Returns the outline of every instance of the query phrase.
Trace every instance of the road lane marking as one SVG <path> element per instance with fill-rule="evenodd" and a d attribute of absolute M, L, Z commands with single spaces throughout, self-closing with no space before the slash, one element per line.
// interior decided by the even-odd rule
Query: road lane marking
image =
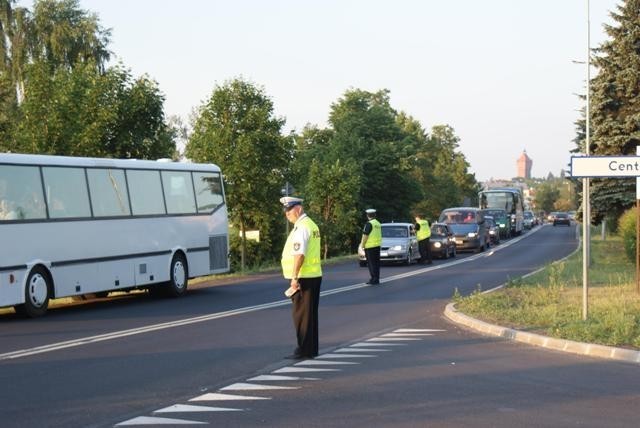
<path fill-rule="evenodd" d="M 255 391 L 262 390 L 274 390 L 295 389 L 299 389 L 299 387 L 281 386 L 267 385 L 261 384 L 239 383 L 236 383 L 220 388 L 220 391 L 246 391 L 251 390 Z"/>
<path fill-rule="evenodd" d="M 364 348 L 341 348 L 336 350 L 332 352 L 339 353 L 361 352 L 388 352 L 391 350 L 387 349 L 377 348 L 378 349 L 368 348 L 370 349 Z"/>
<path fill-rule="evenodd" d="M 295 364 L 295 366 L 314 366 L 337 365 L 354 365 L 359 364 L 361 363 L 353 362 L 332 361 L 314 360 L 304 360 Z"/>
<path fill-rule="evenodd" d="M 329 353 L 327 354 L 322 354 L 315 358 L 322 359 L 328 359 L 349 358 L 373 358 L 378 356 L 372 355 L 353 354 L 339 353 Z"/>
<path fill-rule="evenodd" d="M 152 413 L 177 413 L 200 412 L 215 412 L 238 411 L 244 411 L 244 409 L 229 408 L 219 407 L 203 406 L 189 405 L 178 404 L 156 410 Z"/>
<path fill-rule="evenodd" d="M 203 401 L 221 401 L 244 400 L 270 400 L 270 397 L 262 397 L 252 396 L 238 395 L 219 393 L 207 393 L 191 399 L 190 398 L 189 402 Z"/>
<path fill-rule="evenodd" d="M 277 369 L 271 373 L 294 373 L 315 372 L 330 372 L 341 371 L 341 369 L 326 368 L 308 367 L 283 367 L 285 368 Z"/>
<path fill-rule="evenodd" d="M 291 381 L 304 380 L 302 381 L 309 380 L 307 381 L 315 380 L 319 380 L 319 378 L 303 377 L 292 376 L 274 375 L 259 375 L 246 380 L 249 381 Z"/>
<path fill-rule="evenodd" d="M 181 419 L 177 419 L 156 417 L 151 417 L 144 416 L 138 417 L 117 424 L 114 426 L 129 426 L 152 425 L 197 425 L 208 424 L 207 422 L 193 421 Z"/>

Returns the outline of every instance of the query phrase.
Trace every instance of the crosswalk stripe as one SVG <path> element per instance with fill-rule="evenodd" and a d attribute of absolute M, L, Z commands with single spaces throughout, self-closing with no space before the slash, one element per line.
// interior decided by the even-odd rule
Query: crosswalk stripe
<path fill-rule="evenodd" d="M 200 396 L 193 398 L 189 400 L 190 402 L 199 401 L 217 401 L 224 400 L 222 401 L 245 400 L 270 400 L 270 397 L 245 396 L 239 395 L 226 394 L 218 393 L 207 393 Z"/>
<path fill-rule="evenodd" d="M 273 373 L 293 373 L 314 372 L 330 372 L 341 371 L 341 369 L 326 368 L 308 367 L 286 367 L 273 371 Z"/>
<path fill-rule="evenodd" d="M 160 409 L 153 412 L 154 413 L 166 413 L 201 412 L 211 412 L 234 411 L 243 411 L 243 409 L 231 408 L 217 407 L 205 406 L 187 405 L 178 404 Z"/>
<path fill-rule="evenodd" d="M 299 389 L 299 387 L 279 386 L 258 384 L 242 383 L 234 383 L 234 384 L 224 387 L 219 390 L 224 391 L 231 391 L 236 390 L 240 391 L 245 390 L 274 390 L 295 389 Z"/>
<path fill-rule="evenodd" d="M 248 381 L 285 381 L 306 380 L 319 380 L 319 378 L 303 377 L 292 376 L 274 375 L 261 375 L 248 379 Z"/>
<path fill-rule="evenodd" d="M 330 353 L 328 354 L 324 354 L 317 357 L 317 358 L 322 359 L 327 359 L 352 358 L 367 358 L 378 357 L 375 355 L 369 355 L 355 354 L 335 353 Z"/>
<path fill-rule="evenodd" d="M 181 419 L 154 417 L 141 416 L 119 423 L 114 426 L 125 426 L 148 425 L 195 425 L 208 424 L 207 422 L 193 421 Z"/>
<path fill-rule="evenodd" d="M 369 342 L 367 343 L 363 342 L 362 342 L 350 345 L 350 347 L 356 347 L 354 348 L 361 347 L 382 346 L 406 346 L 406 344 L 394 343 L 375 343 Z"/>
<path fill-rule="evenodd" d="M 379 348 L 375 349 L 371 348 L 341 348 L 334 351 L 333 352 L 338 353 L 342 353 L 363 352 L 388 352 L 391 350 L 387 349 Z"/>
<path fill-rule="evenodd" d="M 333 361 L 311 360 L 305 360 L 295 364 L 295 366 L 303 366 L 307 365 L 310 366 L 314 366 L 319 365 L 317 366 L 326 365 L 352 365 L 359 364 L 361 363 L 351 362 Z"/>
<path fill-rule="evenodd" d="M 416 337 L 429 336 L 433 336 L 433 334 L 431 333 L 386 333 L 388 334 L 384 334 L 380 337 Z"/>
<path fill-rule="evenodd" d="M 398 329 L 394 330 L 394 332 L 401 333 L 410 333 L 429 332 L 443 332 L 447 330 L 437 329 L 419 329 L 401 328 L 403 329 Z"/>
<path fill-rule="evenodd" d="M 403 338 L 383 337 L 377 337 L 375 338 L 367 339 L 367 342 L 374 342 L 395 341 L 418 341 L 422 339 L 417 338 Z"/>

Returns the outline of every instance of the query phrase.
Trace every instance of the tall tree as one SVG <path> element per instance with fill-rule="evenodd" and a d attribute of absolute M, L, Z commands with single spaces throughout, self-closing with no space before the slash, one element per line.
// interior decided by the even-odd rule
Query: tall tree
<path fill-rule="evenodd" d="M 275 117 L 272 102 L 263 89 L 241 78 L 237 78 L 215 87 L 209 100 L 201 106 L 200 113 L 193 126 L 193 131 L 185 150 L 185 155 L 194 161 L 215 163 L 221 167 L 226 181 L 230 220 L 240 229 L 242 235 L 241 268 L 245 269 L 246 231 L 257 227 L 261 233 L 261 245 L 270 246 L 275 230 L 274 219 L 281 219 L 282 215 L 277 201 L 284 182 L 284 172 L 291 157 L 292 140 L 281 136 L 281 130 L 285 120 Z"/>
<path fill-rule="evenodd" d="M 628 155 L 635 154 L 636 146 L 640 145 L 640 0 L 626 0 L 617 7 L 617 11 L 610 14 L 614 21 L 615 25 L 605 25 L 605 30 L 610 38 L 597 49 L 594 62 L 599 71 L 596 77 L 591 82 L 591 115 L 592 136 L 590 153 L 596 155 Z M 601 179 L 593 180 L 592 193 L 592 221 L 598 222 L 607 214 L 619 215 L 634 203 L 635 179 Z"/>

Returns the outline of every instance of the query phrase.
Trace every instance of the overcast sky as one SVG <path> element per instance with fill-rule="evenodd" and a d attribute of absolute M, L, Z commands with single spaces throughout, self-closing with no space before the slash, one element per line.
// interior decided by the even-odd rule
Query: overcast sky
<path fill-rule="evenodd" d="M 210 96 L 216 84 L 241 76 L 262 87 L 275 104 L 276 115 L 286 118 L 285 133 L 293 129 L 300 131 L 306 123 L 326 126 L 330 106 L 351 87 L 371 91 L 389 88 L 392 107 L 418 119 L 427 130 L 438 124 L 450 124 L 461 139 L 460 146 L 478 180 L 516 176 L 516 160 L 525 148 L 533 161 L 532 176 L 557 175 L 569 162 L 580 101 L 575 94 L 584 94 L 586 66 L 574 64 L 572 60 L 585 61 L 587 49 L 587 0 L 285 0 L 79 0 L 82 8 L 97 13 L 103 27 L 112 29 L 111 51 L 136 77 L 145 73 L 157 81 L 166 98 L 165 113 L 187 119 L 192 109 Z M 620 0 L 590 0 L 591 44 L 593 48 L 606 39 L 601 24 L 612 22 L 608 14 Z"/>

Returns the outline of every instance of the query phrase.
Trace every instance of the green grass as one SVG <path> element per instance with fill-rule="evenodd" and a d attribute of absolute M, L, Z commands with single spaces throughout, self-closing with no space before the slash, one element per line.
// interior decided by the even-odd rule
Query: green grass
<path fill-rule="evenodd" d="M 454 297 L 457 309 L 466 314 L 486 321 L 527 331 L 533 331 L 559 338 L 616 346 L 640 349 L 640 294 L 636 291 L 635 276 L 635 266 L 626 259 L 620 238 L 610 237 L 605 241 L 592 238 L 591 247 L 592 264 L 589 270 L 588 320 L 582 321 L 582 250 L 576 252 L 566 260 L 548 265 L 540 272 L 529 277 L 510 280 L 503 289 L 491 293 L 481 294 L 478 290 L 466 298 L 456 293 Z"/>

